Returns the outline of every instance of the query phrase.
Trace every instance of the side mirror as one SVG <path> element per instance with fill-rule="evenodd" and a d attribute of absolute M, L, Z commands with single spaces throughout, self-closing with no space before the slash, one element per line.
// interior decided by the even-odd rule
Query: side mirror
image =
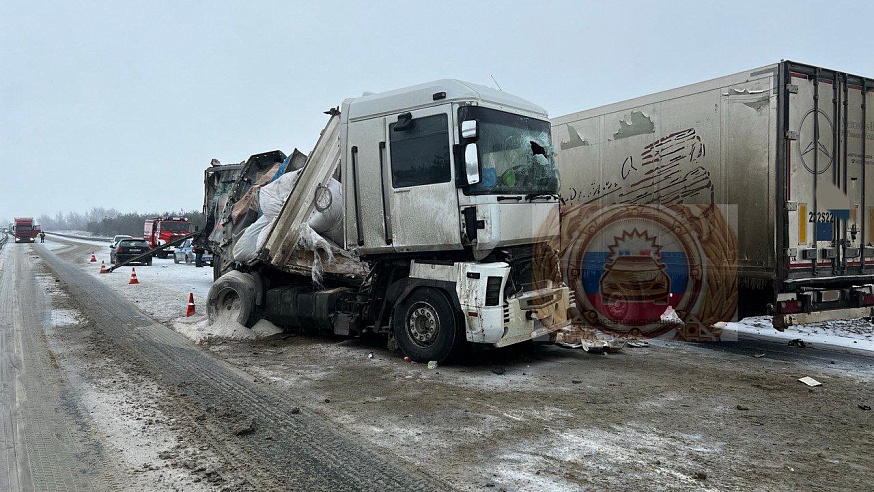
<path fill-rule="evenodd" d="M 471 185 L 476 184 L 480 182 L 478 155 L 477 143 L 469 143 L 465 148 L 464 156 L 466 176 L 467 183 Z"/>
<path fill-rule="evenodd" d="M 462 122 L 461 133 L 462 137 L 466 139 L 472 139 L 478 137 L 477 124 L 477 120 L 467 120 Z"/>

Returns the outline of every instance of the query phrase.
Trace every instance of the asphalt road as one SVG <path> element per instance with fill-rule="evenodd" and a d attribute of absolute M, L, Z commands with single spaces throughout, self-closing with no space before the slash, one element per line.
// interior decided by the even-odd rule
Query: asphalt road
<path fill-rule="evenodd" d="M 0 491 L 77 491 L 122 489 L 122 475 L 108 462 L 99 442 L 91 438 L 91 426 L 79 401 L 72 397 L 73 392 L 63 378 L 43 333 L 43 324 L 47 318 L 47 305 L 45 291 L 37 285 L 32 266 L 35 257 L 30 246 L 23 244 L 7 244 L 0 256 L 0 374 L 0 465 Z"/>
<path fill-rule="evenodd" d="M 63 282 L 66 290 L 103 338 L 115 344 L 115 349 L 134 359 L 173 395 L 193 402 L 205 416 L 200 434 L 211 435 L 231 460 L 253 463 L 247 483 L 272 489 L 319 491 L 447 490 L 451 489 L 426 471 L 411 468 L 395 457 L 357 442 L 286 394 L 281 394 L 200 349 L 185 337 L 143 315 L 135 307 L 74 264 L 38 244 L 7 247 L 0 262 L 0 364 L 0 427 L 4 444 L 0 453 L 0 490 L 121 490 L 125 472 L 110 465 L 111 459 L 101 454 L 103 447 L 94 437 L 88 417 L 83 415 L 75 388 L 68 387 L 44 336 L 48 310 L 46 295 L 36 283 L 33 265 L 40 257 Z"/>

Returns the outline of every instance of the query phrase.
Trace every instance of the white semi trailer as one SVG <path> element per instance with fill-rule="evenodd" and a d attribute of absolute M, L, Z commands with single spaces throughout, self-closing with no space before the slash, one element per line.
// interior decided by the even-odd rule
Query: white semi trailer
<path fill-rule="evenodd" d="M 548 116 L 542 108 L 504 92 L 455 80 L 441 80 L 412 87 L 350 99 L 332 114 L 314 150 L 310 153 L 279 213 L 259 235 L 254 253 L 241 256 L 234 246 L 241 236 L 233 214 L 236 203 L 226 204 L 215 246 L 219 276 L 210 292 L 208 303 L 211 316 L 229 315 L 248 327 L 264 316 L 278 325 L 318 329 L 342 335 L 371 332 L 387 334 L 407 356 L 419 361 L 448 360 L 468 343 L 500 347 L 547 335 L 568 326 L 569 290 L 562 282 L 556 253 L 549 243 L 558 240 L 559 177 L 553 157 Z M 342 201 L 336 224 L 321 225 L 339 232 L 339 238 L 312 237 L 313 210 L 327 214 L 335 200 Z M 257 180 L 244 169 L 231 200 L 242 200 L 241 190 Z M 323 252 L 334 247 L 333 259 Z"/>
<path fill-rule="evenodd" d="M 740 316 L 771 314 L 779 330 L 791 324 L 870 315 L 874 300 L 874 177 L 871 171 L 874 134 L 874 79 L 787 60 L 775 64 L 552 119 L 553 136 L 559 148 L 557 160 L 562 175 L 564 267 L 580 311 L 591 325 L 621 324 L 642 332 L 659 332 L 658 316 L 669 302 L 686 322 L 704 329 L 739 312 Z"/>

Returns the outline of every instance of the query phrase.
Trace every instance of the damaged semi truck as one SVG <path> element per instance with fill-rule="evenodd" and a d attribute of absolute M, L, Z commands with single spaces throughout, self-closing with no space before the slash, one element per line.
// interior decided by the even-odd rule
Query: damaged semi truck
<path fill-rule="evenodd" d="M 557 255 L 559 178 L 552 151 L 548 116 L 542 108 L 503 92 L 455 80 L 443 80 L 398 90 L 345 100 L 340 110 L 329 110 L 330 119 L 310 155 L 258 154 L 240 169 L 223 205 L 208 202 L 221 213 L 209 235 L 209 247 L 222 260 L 214 262 L 218 276 L 207 299 L 211 319 L 228 318 L 250 327 L 262 316 L 279 326 L 313 328 L 345 336 L 370 332 L 385 334 L 411 359 L 421 361 L 452 359 L 468 343 L 500 347 L 548 335 L 568 326 L 569 290 L 562 282 Z"/>
<path fill-rule="evenodd" d="M 685 321 L 703 329 L 735 316 L 772 314 L 774 327 L 822 320 L 870 316 L 874 298 L 874 172 L 870 171 L 874 136 L 874 79 L 784 60 L 768 66 L 552 119 L 553 137 L 559 148 L 557 160 L 562 176 L 563 267 L 581 315 L 590 324 L 609 327 L 619 325 L 642 332 L 660 330 L 657 317 L 669 303 Z M 697 338 L 702 332 L 694 330 L 685 334 Z"/>

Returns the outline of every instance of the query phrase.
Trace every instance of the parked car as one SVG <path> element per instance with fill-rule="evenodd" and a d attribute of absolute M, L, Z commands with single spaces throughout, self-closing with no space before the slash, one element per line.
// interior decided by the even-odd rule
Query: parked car
<path fill-rule="evenodd" d="M 181 246 L 177 247 L 174 252 L 174 263 L 191 263 L 195 262 L 196 254 L 195 254 L 191 239 L 186 239 Z M 202 263 L 205 265 L 212 265 L 212 254 L 205 250 L 202 257 Z"/>
<path fill-rule="evenodd" d="M 115 249 L 116 246 L 118 246 L 118 242 L 122 240 L 123 239 L 133 239 L 133 237 L 129 236 L 126 234 L 117 234 L 112 238 L 112 242 L 109 243 L 109 249 Z"/>
<path fill-rule="evenodd" d="M 111 263 L 121 263 L 137 256 L 141 255 L 149 250 L 148 243 L 142 239 L 131 239 L 122 239 L 117 243 L 115 248 L 111 248 L 110 253 L 110 259 Z M 140 259 L 138 262 L 147 265 L 152 265 L 152 256 L 150 255 Z"/>

